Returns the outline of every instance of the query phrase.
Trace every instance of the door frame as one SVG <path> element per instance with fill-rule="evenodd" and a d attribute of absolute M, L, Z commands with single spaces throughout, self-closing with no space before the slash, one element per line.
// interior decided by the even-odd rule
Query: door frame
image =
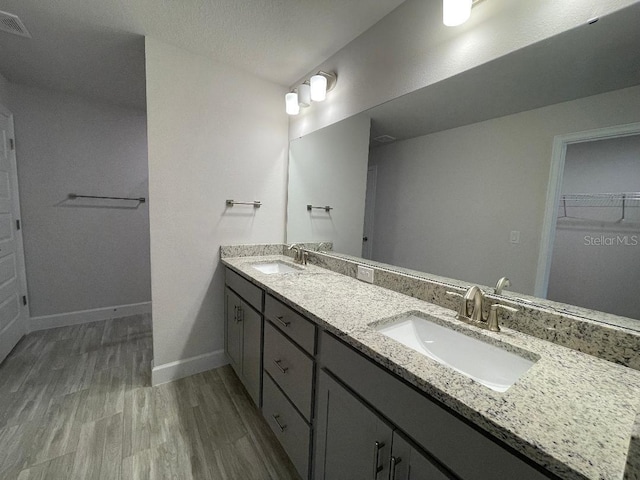
<path fill-rule="evenodd" d="M 640 134 L 640 122 L 638 122 L 555 136 L 553 141 L 552 154 L 544 218 L 542 228 L 534 294 L 537 297 L 546 298 L 548 289 L 551 263 L 558 211 L 557 205 L 560 199 L 564 170 L 567 147 L 572 144 L 631 136 Z"/>
<path fill-rule="evenodd" d="M 369 179 L 372 178 L 372 182 L 371 189 L 367 188 L 365 194 L 365 213 L 364 211 L 365 218 L 363 224 L 368 226 L 368 232 L 363 232 L 363 236 L 367 235 L 368 239 L 366 243 L 363 240 L 362 253 L 362 257 L 371 260 L 373 244 L 372 246 L 374 229 L 375 213 L 376 190 L 377 184 L 377 165 L 369 165 L 367 169 L 367 187 L 369 184 Z M 365 247 L 368 251 L 368 255 L 365 255 Z"/>
<path fill-rule="evenodd" d="M 10 181 L 14 221 L 22 219 L 21 215 L 17 165 L 17 150 L 14 125 L 14 114 L 0 102 L 0 115 L 7 117 L 9 126 L 9 135 L 14 143 L 14 147 L 9 156 L 9 160 L 11 163 L 12 173 Z M 23 240 L 23 227 L 19 230 L 14 227 L 14 231 L 16 244 L 16 266 L 19 285 L 22 294 L 29 299 L 26 273 L 25 258 Z M 20 314 L 18 318 L 11 323 L 20 322 L 21 326 L 21 336 L 30 332 L 30 316 L 29 301 L 26 306 L 19 300 Z"/>

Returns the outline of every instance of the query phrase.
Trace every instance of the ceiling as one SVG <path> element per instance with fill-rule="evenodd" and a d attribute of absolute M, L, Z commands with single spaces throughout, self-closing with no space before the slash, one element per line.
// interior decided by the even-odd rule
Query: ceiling
<path fill-rule="evenodd" d="M 77 94 L 109 103 L 145 109 L 144 36 L 151 36 L 189 51 L 238 68 L 283 86 L 289 86 L 400 5 L 404 0 L 240 0 L 46 0 L 0 0 L 0 10 L 18 15 L 32 35 L 31 40 L 0 31 L 0 73 L 11 82 Z"/>

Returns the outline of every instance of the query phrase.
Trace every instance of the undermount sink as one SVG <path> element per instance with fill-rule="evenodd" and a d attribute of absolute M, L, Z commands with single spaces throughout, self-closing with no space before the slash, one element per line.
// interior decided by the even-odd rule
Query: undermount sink
<path fill-rule="evenodd" d="M 270 262 L 253 264 L 252 267 L 258 270 L 263 273 L 268 274 L 290 273 L 295 272 L 300 272 L 302 269 L 281 261 L 273 261 L 275 262 Z"/>
<path fill-rule="evenodd" d="M 498 392 L 504 392 L 520 378 L 535 362 L 519 355 L 438 324 L 425 318 L 411 314 L 400 318 L 391 324 L 380 325 L 374 328 L 384 335 L 397 341 L 444 365 L 449 367 Z"/>

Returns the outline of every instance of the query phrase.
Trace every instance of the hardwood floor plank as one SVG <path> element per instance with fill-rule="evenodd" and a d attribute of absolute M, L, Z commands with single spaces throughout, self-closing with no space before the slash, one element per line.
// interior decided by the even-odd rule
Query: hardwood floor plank
<path fill-rule="evenodd" d="M 121 477 L 122 451 L 123 433 L 123 416 L 121 412 L 104 420 L 106 424 L 104 446 L 102 452 L 102 459 L 99 480 L 119 480 Z"/>
<path fill-rule="evenodd" d="M 31 449 L 30 464 L 38 464 L 76 451 L 79 438 L 81 425 L 75 419 L 80 400 L 80 394 L 71 395 L 61 396 L 52 398 L 46 413 L 33 437 Z"/>
<path fill-rule="evenodd" d="M 71 478 L 76 479 L 98 479 L 100 476 L 100 471 L 102 463 L 102 456 L 106 435 L 106 418 L 100 420 L 87 422 L 82 425 L 78 444 L 78 448 L 75 455 Z"/>
<path fill-rule="evenodd" d="M 75 457 L 75 453 L 70 453 L 63 456 L 57 457 L 45 462 L 33 466 L 22 471 L 17 478 L 17 480 L 38 480 L 71 479 L 72 471 Z"/>
<path fill-rule="evenodd" d="M 124 432 L 122 453 L 123 457 L 127 457 L 144 450 L 148 450 L 151 446 L 151 435 L 153 416 L 153 401 L 154 397 L 151 388 L 139 388 L 125 392 L 124 413 L 123 419 L 124 423 Z"/>

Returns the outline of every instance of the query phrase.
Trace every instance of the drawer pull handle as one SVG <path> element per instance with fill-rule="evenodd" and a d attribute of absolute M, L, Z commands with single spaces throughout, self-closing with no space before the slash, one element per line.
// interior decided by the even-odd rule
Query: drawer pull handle
<path fill-rule="evenodd" d="M 383 470 L 383 466 L 379 466 L 379 454 L 381 449 L 385 446 L 385 442 L 381 442 L 375 441 L 374 446 L 374 453 L 373 476 L 373 480 L 376 480 L 379 472 Z"/>
<path fill-rule="evenodd" d="M 282 425 L 279 420 L 280 415 L 273 414 L 272 416 L 274 420 L 278 426 L 281 432 L 283 432 L 286 430 L 287 426 L 288 425 Z"/>
<path fill-rule="evenodd" d="M 244 313 L 242 308 L 241 306 L 237 306 L 236 309 L 236 319 L 235 317 L 236 323 L 238 323 L 242 322 L 244 317 Z"/>
<path fill-rule="evenodd" d="M 401 458 L 393 456 L 391 456 L 390 463 L 390 469 L 389 480 L 395 480 L 396 478 L 396 468 L 397 464 L 401 463 Z"/>
<path fill-rule="evenodd" d="M 281 360 L 273 360 L 273 362 L 277 367 L 283 374 L 286 374 L 288 370 L 288 367 L 282 367 L 281 362 Z"/>
<path fill-rule="evenodd" d="M 283 316 L 276 316 L 276 319 L 278 323 L 279 323 L 285 328 L 289 327 L 289 326 L 291 322 L 288 322 L 283 320 Z"/>

